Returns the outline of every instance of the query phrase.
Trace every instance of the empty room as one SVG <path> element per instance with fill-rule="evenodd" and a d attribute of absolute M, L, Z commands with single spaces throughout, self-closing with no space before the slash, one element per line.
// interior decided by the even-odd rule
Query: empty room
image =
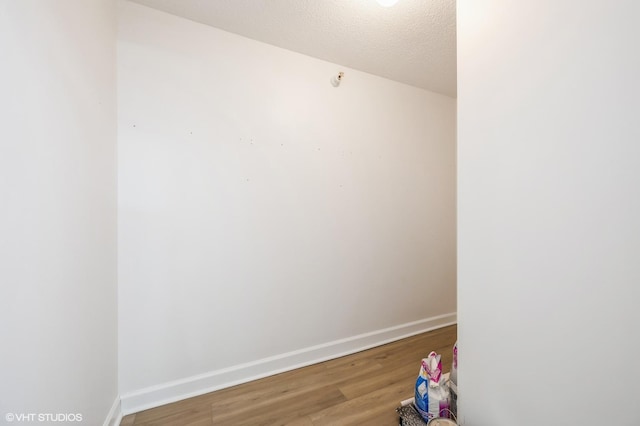
<path fill-rule="evenodd" d="M 410 425 L 398 410 L 402 400 L 419 409 L 419 373 L 430 368 L 431 351 L 441 356 L 436 373 L 457 373 L 456 406 L 446 405 L 429 424 L 488 425 L 638 425 L 640 416 L 634 409 L 640 370 L 634 361 L 640 352 L 638 301 L 640 276 L 640 56 L 639 2 L 622 0 L 611 2 L 474 0 L 0 0 L 0 290 L 0 424 L 174 425 Z"/>

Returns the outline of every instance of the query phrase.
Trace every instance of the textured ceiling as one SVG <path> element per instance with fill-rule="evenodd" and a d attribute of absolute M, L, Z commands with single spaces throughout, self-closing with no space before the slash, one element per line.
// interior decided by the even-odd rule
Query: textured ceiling
<path fill-rule="evenodd" d="M 450 96 L 456 97 L 456 79 L 455 0 L 400 0 L 393 7 L 382 7 L 374 0 L 133 0 L 139 3 L 250 38 L 335 63 Z"/>

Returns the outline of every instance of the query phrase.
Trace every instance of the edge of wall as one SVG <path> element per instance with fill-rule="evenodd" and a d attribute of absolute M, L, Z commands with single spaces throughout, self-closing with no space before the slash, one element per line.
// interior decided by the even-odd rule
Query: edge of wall
<path fill-rule="evenodd" d="M 457 314 L 453 312 L 362 334 L 253 361 L 145 388 L 122 395 L 120 416 L 134 413 L 251 381 L 358 352 L 425 332 L 455 324 L 457 323 Z"/>
<path fill-rule="evenodd" d="M 119 426 L 121 422 L 123 416 L 121 408 L 121 398 L 117 395 L 106 418 L 102 426 Z"/>

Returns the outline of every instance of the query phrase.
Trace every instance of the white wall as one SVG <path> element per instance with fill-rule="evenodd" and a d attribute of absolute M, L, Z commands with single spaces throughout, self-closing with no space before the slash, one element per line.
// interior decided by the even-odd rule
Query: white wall
<path fill-rule="evenodd" d="M 116 177 L 116 85 L 116 7 L 113 1 L 59 0 L 55 1 L 4 1 L 0 2 L 0 120 L 0 342 L 0 412 L 3 423 L 7 414 L 22 413 L 81 414 L 84 424 L 102 425 L 117 400 Z"/>
<path fill-rule="evenodd" d="M 638 20 L 640 3 L 633 1 L 604 2 L 560 1 L 517 2 L 502 0 L 462 0 L 458 2 L 458 216 L 458 292 L 460 367 L 459 374 L 460 402 L 468 425 L 609 424 L 638 425 L 637 407 L 640 345 L 638 300 L 640 295 L 640 124 L 640 60 Z"/>
<path fill-rule="evenodd" d="M 124 1 L 120 15 L 119 48 L 119 188 L 120 378 L 125 412 L 282 369 L 455 321 L 455 100 L 274 47 Z M 347 74 L 340 88 L 331 87 L 328 79 L 341 69 Z"/>

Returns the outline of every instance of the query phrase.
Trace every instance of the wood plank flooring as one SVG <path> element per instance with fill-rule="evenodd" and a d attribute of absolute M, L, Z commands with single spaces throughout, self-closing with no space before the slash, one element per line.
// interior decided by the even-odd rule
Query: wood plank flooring
<path fill-rule="evenodd" d="M 452 360 L 452 348 L 456 338 L 457 326 L 450 326 L 355 354 L 192 398 L 123 417 L 121 426 L 235 426 L 252 425 L 307 426 L 332 425 L 338 426 L 359 425 L 398 425 L 395 409 L 400 401 L 413 396 L 414 385 L 420 368 L 420 360 L 432 350 L 442 354 L 443 370 L 449 371 Z"/>

